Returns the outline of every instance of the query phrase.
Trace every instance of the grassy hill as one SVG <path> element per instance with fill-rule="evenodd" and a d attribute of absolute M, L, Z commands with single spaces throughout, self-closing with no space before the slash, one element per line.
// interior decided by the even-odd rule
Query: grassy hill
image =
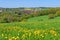
<path fill-rule="evenodd" d="M 30 18 L 26 21 L 31 22 L 42 22 L 40 21 L 44 22 L 42 21 L 47 22 L 51 21 L 49 22 L 55 22 L 53 21 L 57 22 L 58 21 L 59 22 L 60 21 L 60 17 L 56 17 L 53 19 L 48 19 L 50 18 L 46 15 L 44 16 L 39 16 L 32 18 Z"/>
<path fill-rule="evenodd" d="M 60 17 L 57 17 L 53 19 L 49 19 L 48 16 L 44 15 L 46 16 L 41 16 L 30 18 L 25 22 L 21 21 L 23 22 L 19 22 L 9 23 L 0 23 L 0 40 L 60 40 Z"/>

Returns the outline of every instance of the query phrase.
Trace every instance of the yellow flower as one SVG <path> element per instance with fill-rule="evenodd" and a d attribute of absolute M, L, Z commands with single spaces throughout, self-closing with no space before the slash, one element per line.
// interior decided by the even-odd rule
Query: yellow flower
<path fill-rule="evenodd" d="M 4 37 L 7 38 L 9 37 Z"/>
<path fill-rule="evenodd" d="M 16 37 L 11 37 L 14 39 Z"/>
<path fill-rule="evenodd" d="M 45 34 L 47 34 L 46 32 Z"/>
<path fill-rule="evenodd" d="M 31 31 L 29 34 L 29 38 L 31 35 Z"/>
<path fill-rule="evenodd" d="M 22 36 L 23 40 L 26 36 L 24 33 Z"/>
<path fill-rule="evenodd" d="M 50 33 L 55 36 L 57 35 L 56 31 L 52 30 L 50 30 Z"/>
<path fill-rule="evenodd" d="M 19 37 L 20 36 L 15 37 L 18 39 Z"/>
<path fill-rule="evenodd" d="M 12 39 L 17 40 L 17 37 L 12 37 Z"/>
<path fill-rule="evenodd" d="M 44 37 L 43 35 L 42 38 Z"/>
<path fill-rule="evenodd" d="M 54 36 L 57 36 L 57 34 L 54 34 Z"/>
<path fill-rule="evenodd" d="M 2 34 L 2 37 L 4 37 L 4 34 Z"/>
<path fill-rule="evenodd" d="M 19 36 L 19 33 L 18 34 Z"/>
<path fill-rule="evenodd" d="M 36 30 L 35 32 L 34 30 L 34 35 L 39 35 L 40 34 L 40 30 Z"/>
<path fill-rule="evenodd" d="M 40 35 L 43 39 L 44 35 L 43 34 Z"/>
<path fill-rule="evenodd" d="M 10 37 L 9 40 L 12 40 Z"/>
<path fill-rule="evenodd" d="M 24 29 L 23 32 L 30 32 L 30 30 Z"/>
<path fill-rule="evenodd" d="M 48 31 L 43 32 L 47 35 L 49 31 Z"/>
<path fill-rule="evenodd" d="M 13 38 L 16 40 L 17 40 L 17 38 Z"/>

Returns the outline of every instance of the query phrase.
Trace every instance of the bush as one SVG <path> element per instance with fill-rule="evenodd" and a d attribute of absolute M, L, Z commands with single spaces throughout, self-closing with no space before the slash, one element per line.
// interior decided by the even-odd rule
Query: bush
<path fill-rule="evenodd" d="M 50 14 L 48 15 L 49 19 L 52 19 L 56 16 L 54 14 Z"/>
<path fill-rule="evenodd" d="M 56 16 L 60 16 L 60 11 L 57 11 L 55 15 Z"/>

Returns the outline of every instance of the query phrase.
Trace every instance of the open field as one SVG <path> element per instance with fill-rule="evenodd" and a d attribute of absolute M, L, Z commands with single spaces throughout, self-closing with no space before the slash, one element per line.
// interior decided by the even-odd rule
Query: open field
<path fill-rule="evenodd" d="M 30 18 L 26 21 L 28 22 L 21 22 L 7 23 L 0 23 L 0 40 L 60 40 L 60 17 L 57 17 L 53 19 L 48 19 L 48 17 L 46 16 L 37 16 L 39 17 Z"/>
<path fill-rule="evenodd" d="M 0 40 L 60 40 L 60 3 L 59 5 L 60 1 L 59 0 L 55 1 L 57 0 L 0 0 Z"/>

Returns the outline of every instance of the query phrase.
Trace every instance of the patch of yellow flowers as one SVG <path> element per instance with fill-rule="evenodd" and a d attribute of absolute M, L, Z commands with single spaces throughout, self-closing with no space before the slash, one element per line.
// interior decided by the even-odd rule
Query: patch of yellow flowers
<path fill-rule="evenodd" d="M 24 40 L 25 38 L 28 38 L 31 37 L 33 34 L 35 38 L 36 36 L 44 38 L 46 34 L 47 35 L 48 34 L 48 31 L 44 30 L 37 29 L 37 30 L 34 29 L 33 30 L 30 30 L 30 29 L 24 29 L 20 27 L 20 28 L 19 27 L 12 27 L 12 28 L 9 27 L 9 28 L 7 28 L 9 32 L 11 29 L 12 31 L 16 31 L 17 30 L 17 34 L 16 34 L 17 36 L 12 36 L 12 35 L 9 35 L 7 36 L 4 33 L 0 34 L 2 38 L 2 37 L 9 40 L 13 40 L 14 39 L 14 40 L 17 40 L 17 39 L 23 39 Z M 53 30 L 49 30 L 49 31 L 53 36 L 57 36 L 57 32 Z M 23 32 L 23 34 L 20 34 L 21 32 Z M 44 36 L 43 34 L 45 34 Z M 20 37 L 20 35 L 22 36 Z M 8 36 L 10 36 L 8 37 Z M 4 28 L 5 29 L 5 28 Z M 4 30 L 5 31 L 5 30 Z"/>
<path fill-rule="evenodd" d="M 57 36 L 57 32 L 53 30 L 50 30 L 50 32 L 53 36 Z"/>
<path fill-rule="evenodd" d="M 35 37 L 37 34 L 39 36 L 41 31 L 39 30 L 35 30 L 34 33 Z"/>

